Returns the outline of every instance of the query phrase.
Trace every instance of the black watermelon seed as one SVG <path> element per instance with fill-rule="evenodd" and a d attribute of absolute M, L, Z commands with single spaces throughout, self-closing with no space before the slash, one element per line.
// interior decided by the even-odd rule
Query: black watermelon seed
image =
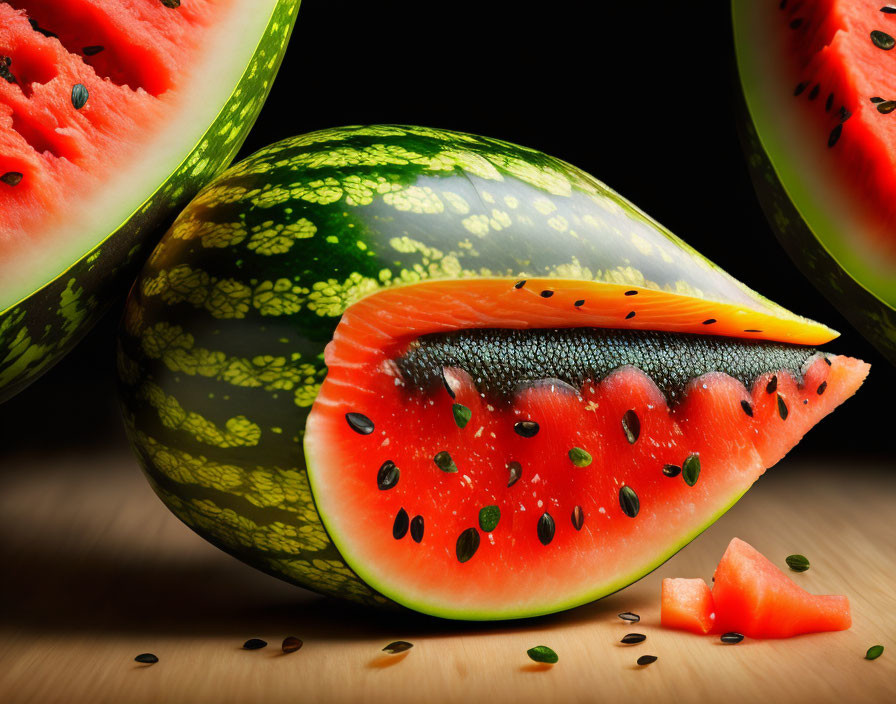
<path fill-rule="evenodd" d="M 829 148 L 833 147 L 838 141 L 841 135 L 842 131 L 842 124 L 838 124 L 831 132 L 829 136 L 827 144 Z"/>
<path fill-rule="evenodd" d="M 795 30 L 802 26 L 803 22 L 803 18 L 797 18 L 792 21 L 791 21 L 789 25 L 792 30 Z"/>
<path fill-rule="evenodd" d="M 447 392 L 452 399 L 456 399 L 456 394 L 449 384 L 444 372 L 444 367 L 440 373 L 443 384 Z"/>
<path fill-rule="evenodd" d="M 302 648 L 303 644 L 302 640 L 294 636 L 288 636 L 282 642 L 281 649 L 283 653 L 288 654 L 296 652 Z"/>
<path fill-rule="evenodd" d="M 458 469 L 451 456 L 447 451 L 441 451 L 434 456 L 434 462 L 441 471 L 449 473 L 457 473 Z"/>
<path fill-rule="evenodd" d="M 883 50 L 888 51 L 892 49 L 896 44 L 896 40 L 891 35 L 879 30 L 871 30 L 870 37 L 874 45 Z"/>
<path fill-rule="evenodd" d="M 752 406 L 749 402 L 745 400 L 741 400 L 741 407 L 748 417 L 753 417 L 753 410 Z"/>
<path fill-rule="evenodd" d="M 11 57 L 7 56 L 0 56 L 0 77 L 4 78 L 9 83 L 17 83 L 17 80 L 10 70 L 10 68 L 12 61 Z"/>
<path fill-rule="evenodd" d="M 380 490 L 387 490 L 392 488 L 398 483 L 400 476 L 400 471 L 393 461 L 387 459 L 381 466 L 377 474 L 377 485 Z"/>
<path fill-rule="evenodd" d="M 454 403 L 452 407 L 453 414 L 456 425 L 462 429 L 466 426 L 471 418 L 472 413 L 470 409 L 462 404 Z"/>
<path fill-rule="evenodd" d="M 645 655 L 637 658 L 637 665 L 641 666 L 645 666 L 651 664 L 657 660 L 657 656 L 649 655 Z"/>
<path fill-rule="evenodd" d="M 834 101 L 834 94 L 830 93 L 825 103 L 825 110 L 828 112 L 832 109 Z"/>
<path fill-rule="evenodd" d="M 368 435 L 374 432 L 374 423 L 366 416 L 360 413 L 355 412 L 345 413 L 346 421 L 354 432 L 364 435 Z"/>
<path fill-rule="evenodd" d="M 572 524 L 577 531 L 581 530 L 583 526 L 585 518 L 584 512 L 581 506 L 576 505 L 573 510 L 571 516 Z"/>
<path fill-rule="evenodd" d="M 500 508 L 495 505 L 491 505 L 481 508 L 479 514 L 479 523 L 481 530 L 487 533 L 494 531 L 500 520 Z"/>
<path fill-rule="evenodd" d="M 73 106 L 76 110 L 80 110 L 87 103 L 89 95 L 87 88 L 83 84 L 79 83 L 73 86 L 71 94 L 71 101 Z"/>
<path fill-rule="evenodd" d="M 104 47 L 100 45 L 93 45 L 87 46 L 82 48 L 82 53 L 87 56 L 92 56 L 97 54 L 103 51 Z"/>
<path fill-rule="evenodd" d="M 159 658 L 155 654 L 151 653 L 143 653 L 138 655 L 133 659 L 137 662 L 143 664 L 154 664 L 158 662 Z"/>
<path fill-rule="evenodd" d="M 743 331 L 747 333 L 760 333 L 764 331 L 757 329 L 747 329 Z"/>
<path fill-rule="evenodd" d="M 890 100 L 888 101 L 882 102 L 877 105 L 877 110 L 882 114 L 888 114 L 892 112 L 896 107 L 896 101 Z"/>
<path fill-rule="evenodd" d="M 576 301 L 575 300 L 574 305 L 576 307 L 580 307 L 584 305 L 585 303 L 585 299 L 580 299 Z"/>
<path fill-rule="evenodd" d="M 537 422 L 529 420 L 519 421 L 514 424 L 514 430 L 516 434 L 527 439 L 533 437 L 538 433 L 540 428 Z"/>
<path fill-rule="evenodd" d="M 40 27 L 36 21 L 32 19 L 28 19 L 29 23 L 34 31 L 39 33 L 48 38 L 58 38 L 58 35 L 49 30 Z"/>
<path fill-rule="evenodd" d="M 786 420 L 788 413 L 788 409 L 786 404 L 783 398 L 780 394 L 777 394 L 777 406 L 778 412 L 782 420 Z"/>
<path fill-rule="evenodd" d="M 512 461 L 507 464 L 508 472 L 509 470 L 508 488 L 512 486 L 521 478 L 522 472 L 522 467 L 520 463 L 515 461 Z"/>
<path fill-rule="evenodd" d="M 515 289 L 520 289 L 524 287 L 526 283 L 526 280 L 522 280 L 515 283 L 514 286 Z"/>
<path fill-rule="evenodd" d="M 179 8 L 181 4 L 181 0 L 160 0 L 161 4 L 170 9 L 175 9 Z"/>
<path fill-rule="evenodd" d="M 716 323 L 718 321 L 715 319 L 711 318 L 703 321 L 702 322 L 703 325 L 708 325 Z"/>
<path fill-rule="evenodd" d="M 870 98 L 870 102 L 873 104 L 884 102 L 884 98 L 875 96 Z"/>
<path fill-rule="evenodd" d="M 885 6 L 881 8 L 880 7 L 880 12 L 887 14 L 896 14 L 896 7 L 890 6 Z"/>
<path fill-rule="evenodd" d="M 401 507 L 394 520 L 392 531 L 393 536 L 396 540 L 400 540 L 407 534 L 409 527 L 409 514 Z"/>
<path fill-rule="evenodd" d="M 261 649 L 267 646 L 268 644 L 267 642 L 261 639 L 257 638 L 251 638 L 243 644 L 242 648 L 248 650 L 254 650 Z"/>
<path fill-rule="evenodd" d="M 577 467 L 583 468 L 588 466 L 592 463 L 593 459 L 590 453 L 581 448 L 573 447 L 568 451 L 568 455 L 573 464 Z"/>
<path fill-rule="evenodd" d="M 825 391 L 827 387 L 827 383 L 828 382 L 824 381 L 818 386 L 817 391 L 817 395 L 822 395 Z"/>
<path fill-rule="evenodd" d="M 793 94 L 794 96 L 798 96 L 808 87 L 808 82 L 799 82 L 795 88 Z"/>
<path fill-rule="evenodd" d="M 619 489 L 619 502 L 622 510 L 628 517 L 635 518 L 638 514 L 640 507 L 639 499 L 635 491 L 630 486 L 626 485 Z"/>
<path fill-rule="evenodd" d="M 382 649 L 382 651 L 391 654 L 396 654 L 408 651 L 413 647 L 412 643 L 405 641 L 396 641 L 389 644 Z"/>
<path fill-rule="evenodd" d="M 637 295 L 639 292 L 636 290 L 629 290 L 624 293 L 625 296 L 630 296 Z"/>
<path fill-rule="evenodd" d="M 554 291 L 550 290 L 544 290 L 539 294 L 544 298 L 549 298 L 554 295 Z"/>
<path fill-rule="evenodd" d="M 618 613 L 618 617 L 623 620 L 631 623 L 635 623 L 640 621 L 640 616 L 632 612 L 624 612 L 619 614 Z"/>
<path fill-rule="evenodd" d="M 665 464 L 662 469 L 663 474 L 668 477 L 673 477 L 677 476 L 682 472 L 681 467 L 676 465 L 670 464 Z"/>
<path fill-rule="evenodd" d="M 770 394 L 775 392 L 777 388 L 777 375 L 773 375 L 768 383 L 766 387 L 766 393 Z"/>
<path fill-rule="evenodd" d="M 624 413 L 621 423 L 623 431 L 627 439 L 630 444 L 635 444 L 639 437 L 641 428 L 639 418 L 634 410 L 629 410 Z"/>
<path fill-rule="evenodd" d="M 0 177 L 0 181 L 10 186 L 16 186 L 22 181 L 23 177 L 23 173 L 19 172 L 11 171 L 5 173 Z"/>
<path fill-rule="evenodd" d="M 635 311 L 630 311 L 625 317 L 625 319 L 631 319 L 631 318 L 635 317 L 636 314 Z"/>
<path fill-rule="evenodd" d="M 804 399 L 802 403 L 805 405 L 807 405 L 808 404 L 808 400 L 806 399 Z"/>
<path fill-rule="evenodd" d="M 691 453 L 682 464 L 682 476 L 686 484 L 691 487 L 695 485 L 699 477 L 701 469 L 700 459 L 698 453 Z"/>
<path fill-rule="evenodd" d="M 480 544 L 480 537 L 477 529 L 472 527 L 463 531 L 458 538 L 456 544 L 456 555 L 459 562 L 464 563 L 471 559 L 475 554 Z"/>
<path fill-rule="evenodd" d="M 844 107 L 846 106 L 841 106 L 839 110 L 839 118 L 841 122 L 845 122 L 847 120 L 851 117 L 851 112 Z"/>
<path fill-rule="evenodd" d="M 808 100 L 814 100 L 819 96 L 820 86 L 817 82 L 814 87 L 810 91 L 808 95 Z"/>
<path fill-rule="evenodd" d="M 410 532 L 412 540 L 417 543 L 421 543 L 424 536 L 424 519 L 421 515 L 417 515 L 410 521 Z"/>
<path fill-rule="evenodd" d="M 786 8 L 787 0 L 781 0 L 779 4 L 779 9 L 781 9 L 782 10 Z"/>
<path fill-rule="evenodd" d="M 553 540 L 555 532 L 555 522 L 549 513 L 545 512 L 539 519 L 537 525 L 537 535 L 540 542 L 546 546 Z"/>
<path fill-rule="evenodd" d="M 823 361 L 829 366 L 833 365 L 832 364 L 829 358 L 825 357 L 823 357 Z"/>
<path fill-rule="evenodd" d="M 726 632 L 720 636 L 721 642 L 728 644 L 736 644 L 742 642 L 744 639 L 744 635 L 736 632 Z"/>
<path fill-rule="evenodd" d="M 638 633 L 632 633 L 624 635 L 620 642 L 624 644 L 635 644 L 640 643 L 646 641 L 646 635 Z"/>

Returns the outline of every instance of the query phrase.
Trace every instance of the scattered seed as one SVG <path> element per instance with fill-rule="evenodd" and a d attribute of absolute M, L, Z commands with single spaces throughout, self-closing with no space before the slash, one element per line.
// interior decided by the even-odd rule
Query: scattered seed
<path fill-rule="evenodd" d="M 411 520 L 410 527 L 410 533 L 413 541 L 417 543 L 421 543 L 424 536 L 424 519 L 421 515 L 417 515 Z"/>
<path fill-rule="evenodd" d="M 830 93 L 825 103 L 825 108 L 826 112 L 829 112 L 833 106 L 834 100 L 834 94 Z"/>
<path fill-rule="evenodd" d="M 574 465 L 581 468 L 589 466 L 593 460 L 591 455 L 584 449 L 578 447 L 574 447 L 569 450 L 568 455 Z"/>
<path fill-rule="evenodd" d="M 412 643 L 405 641 L 396 641 L 389 644 L 382 649 L 385 652 L 389 654 L 396 654 L 408 651 L 413 647 Z"/>
<path fill-rule="evenodd" d="M 746 415 L 753 418 L 753 408 L 749 401 L 741 400 L 741 406 Z"/>
<path fill-rule="evenodd" d="M 181 0 L 160 0 L 161 4 L 170 9 L 175 9 L 179 8 L 181 4 Z"/>
<path fill-rule="evenodd" d="M 814 100 L 818 97 L 820 90 L 820 86 L 817 82 L 814 87 L 813 87 L 808 95 L 808 98 L 810 101 Z"/>
<path fill-rule="evenodd" d="M 639 291 L 635 290 L 629 290 L 624 293 L 625 296 L 630 296 L 637 295 Z"/>
<path fill-rule="evenodd" d="M 537 535 L 540 542 L 546 546 L 553 540 L 555 532 L 555 522 L 549 513 L 545 512 L 539 519 L 537 525 Z"/>
<path fill-rule="evenodd" d="M 449 473 L 457 473 L 458 469 L 451 456 L 447 451 L 439 451 L 434 457 L 434 462 L 441 471 Z"/>
<path fill-rule="evenodd" d="M 703 325 L 707 325 L 714 324 L 718 321 L 717 320 L 712 318 L 710 318 L 703 321 L 702 322 Z"/>
<path fill-rule="evenodd" d="M 452 409 L 455 422 L 460 429 L 464 428 L 471 418 L 472 413 L 470 409 L 462 404 L 454 403 Z"/>
<path fill-rule="evenodd" d="M 138 655 L 133 659 L 137 662 L 143 664 L 154 664 L 158 662 L 159 658 L 155 654 L 151 653 L 143 653 Z"/>
<path fill-rule="evenodd" d="M 517 435 L 526 438 L 534 437 L 539 431 L 540 427 L 537 422 L 529 420 L 525 420 L 523 421 L 519 421 L 514 424 L 514 430 Z"/>
<path fill-rule="evenodd" d="M 896 44 L 896 40 L 891 35 L 879 30 L 871 30 L 870 37 L 874 45 L 883 50 L 888 51 L 892 49 Z"/>
<path fill-rule="evenodd" d="M 842 133 L 842 124 L 838 124 L 831 132 L 827 143 L 829 148 L 833 147 L 837 143 Z"/>
<path fill-rule="evenodd" d="M 621 423 L 622 425 L 623 431 L 629 443 L 633 444 L 637 441 L 640 434 L 640 422 L 639 418 L 634 410 L 629 410 L 624 413 Z"/>
<path fill-rule="evenodd" d="M 736 632 L 726 632 L 720 636 L 721 642 L 728 644 L 736 644 L 742 642 L 744 639 L 744 635 Z"/>
<path fill-rule="evenodd" d="M 577 531 L 581 530 L 584 524 L 585 516 L 583 509 L 580 505 L 576 505 L 573 510 L 571 516 L 572 524 Z"/>
<path fill-rule="evenodd" d="M 73 86 L 71 94 L 71 101 L 73 106 L 76 110 L 80 110 L 87 103 L 89 95 L 88 91 L 85 85 L 81 83 L 78 83 Z"/>
<path fill-rule="evenodd" d="M 634 317 L 635 317 L 636 314 L 635 311 L 630 311 L 625 317 L 625 319 L 630 319 Z"/>
<path fill-rule="evenodd" d="M 488 533 L 494 531 L 500 520 L 500 508 L 496 505 L 491 505 L 482 508 L 479 512 L 479 523 L 481 530 Z"/>
<path fill-rule="evenodd" d="M 267 646 L 268 644 L 267 642 L 261 639 L 257 638 L 251 638 L 243 644 L 242 648 L 248 650 L 256 650 L 261 649 Z"/>
<path fill-rule="evenodd" d="M 695 485 L 699 477 L 701 466 L 698 453 L 692 453 L 687 457 L 682 466 L 682 476 L 686 484 L 691 487 Z"/>
<path fill-rule="evenodd" d="M 825 391 L 827 387 L 827 383 L 828 382 L 824 381 L 818 386 L 817 391 L 817 395 L 822 395 Z"/>
<path fill-rule="evenodd" d="M 559 659 L 557 653 L 547 646 L 540 645 L 527 650 L 527 654 L 530 659 L 536 662 L 542 663 L 553 664 L 557 663 Z"/>
<path fill-rule="evenodd" d="M 670 464 L 665 464 L 662 469 L 663 474 L 668 477 L 673 477 L 677 476 L 682 472 L 681 467 L 676 465 Z"/>
<path fill-rule="evenodd" d="M 799 82 L 795 88 L 793 94 L 794 96 L 798 96 L 805 90 L 808 85 L 808 82 Z"/>
<path fill-rule="evenodd" d="M 397 513 L 393 523 L 392 533 L 394 538 L 398 540 L 402 539 L 407 533 L 409 528 L 409 516 L 404 508 L 400 508 L 399 512 Z"/>
<path fill-rule="evenodd" d="M 346 421 L 354 432 L 364 435 L 368 435 L 374 432 L 374 424 L 372 420 L 363 414 L 355 412 L 345 413 Z"/>
<path fill-rule="evenodd" d="M 523 288 L 526 284 L 526 280 L 523 280 L 519 281 L 514 284 L 514 288 L 519 289 Z"/>
<path fill-rule="evenodd" d="M 778 412 L 783 421 L 787 419 L 788 413 L 788 409 L 785 402 L 783 398 L 780 394 L 777 394 L 777 404 Z"/>
<path fill-rule="evenodd" d="M 875 96 L 870 98 L 870 102 L 873 104 L 884 102 L 884 98 Z"/>
<path fill-rule="evenodd" d="M 87 56 L 93 56 L 103 51 L 105 46 L 97 45 L 87 46 L 82 48 L 82 53 Z"/>
<path fill-rule="evenodd" d="M 882 114 L 888 114 L 892 112 L 896 107 L 896 101 L 891 100 L 882 102 L 877 105 L 877 110 Z"/>
<path fill-rule="evenodd" d="M 447 392 L 452 399 L 456 398 L 456 394 L 449 384 L 444 372 L 444 367 L 441 372 L 441 378 L 444 386 Z"/>
<path fill-rule="evenodd" d="M 638 633 L 631 633 L 626 635 L 622 638 L 620 642 L 624 644 L 635 644 L 640 643 L 646 641 L 646 635 Z"/>
<path fill-rule="evenodd" d="M 789 25 L 792 30 L 795 30 L 802 26 L 803 22 L 803 18 L 798 18 L 791 21 Z"/>
<path fill-rule="evenodd" d="M 822 357 L 823 361 L 829 366 L 833 365 L 832 364 L 829 358 L 827 357 Z"/>
<path fill-rule="evenodd" d="M 657 660 L 657 656 L 649 655 L 645 655 L 637 658 L 637 665 L 641 666 L 645 666 L 651 664 Z"/>
<path fill-rule="evenodd" d="M 785 562 L 792 571 L 799 572 L 806 572 L 810 567 L 809 560 L 804 556 L 800 554 L 793 554 L 785 557 Z"/>
<path fill-rule="evenodd" d="M 619 501 L 622 511 L 628 516 L 632 518 L 636 517 L 639 511 L 640 507 L 639 499 L 635 491 L 629 485 L 623 485 L 619 491 Z"/>
<path fill-rule="evenodd" d="M 463 531 L 458 538 L 456 544 L 456 555 L 459 562 L 464 563 L 471 559 L 475 554 L 480 544 L 480 536 L 476 529 L 471 527 Z"/>
<path fill-rule="evenodd" d="M 287 654 L 295 652 L 301 649 L 303 645 L 303 641 L 295 636 L 290 636 L 285 638 L 282 642 L 281 648 L 283 653 Z"/>
<path fill-rule="evenodd" d="M 585 303 L 585 299 L 580 299 L 576 301 L 575 300 L 574 305 L 576 307 L 580 307 L 584 305 Z"/>
<path fill-rule="evenodd" d="M 865 655 L 865 659 L 870 660 L 874 660 L 881 656 L 884 651 L 884 646 L 880 645 L 874 645 L 868 649 Z"/>
<path fill-rule="evenodd" d="M 544 290 L 539 294 L 544 298 L 549 298 L 554 295 L 554 291 L 550 290 Z"/>
<path fill-rule="evenodd" d="M 624 612 L 619 614 L 618 613 L 618 617 L 623 620 L 628 622 L 635 623 L 640 621 L 640 616 L 632 612 Z"/>
<path fill-rule="evenodd" d="M 400 475 L 400 471 L 393 461 L 387 459 L 381 466 L 377 474 L 377 485 L 380 490 L 387 490 L 392 488 L 398 483 Z"/>
<path fill-rule="evenodd" d="M 885 6 L 881 8 L 880 7 L 880 12 L 887 14 L 896 14 L 896 7 L 890 6 Z"/>
<path fill-rule="evenodd" d="M 10 186 L 17 186 L 21 182 L 23 178 L 23 174 L 21 172 L 17 172 L 11 171 L 12 172 L 7 172 L 0 176 L 0 181 Z"/>
<path fill-rule="evenodd" d="M 509 473 L 508 488 L 512 486 L 521 478 L 522 472 L 522 467 L 520 463 L 512 460 L 507 466 Z"/>
<path fill-rule="evenodd" d="M 777 381 L 778 383 L 777 375 L 773 375 L 766 387 L 766 393 L 770 394 L 775 392 L 777 388 Z"/>

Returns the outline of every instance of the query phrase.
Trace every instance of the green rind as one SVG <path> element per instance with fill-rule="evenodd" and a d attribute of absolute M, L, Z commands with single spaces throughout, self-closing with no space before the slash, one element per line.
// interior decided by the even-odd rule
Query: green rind
<path fill-rule="evenodd" d="M 738 96 L 740 117 L 738 127 L 754 188 L 771 227 L 783 247 L 804 276 L 892 363 L 896 364 L 896 310 L 891 301 L 896 300 L 896 276 L 888 281 L 873 273 L 850 248 L 849 238 L 836 230 L 832 219 L 825 214 L 816 197 L 807 192 L 804 167 L 789 162 L 782 140 L 776 137 L 772 143 L 779 145 L 778 149 L 769 148 L 765 143 L 771 139 L 771 130 L 761 131 L 756 120 L 767 127 L 775 122 L 767 113 L 774 108 L 764 104 L 755 88 L 761 83 L 751 58 L 755 49 L 747 37 L 751 14 L 757 8 L 754 0 L 732 0 L 732 12 L 737 65 L 743 92 Z"/>
<path fill-rule="evenodd" d="M 203 136 L 166 181 L 131 214 L 118 228 L 52 280 L 0 313 L 0 402 L 7 400 L 26 387 L 69 352 L 131 281 L 153 245 L 156 236 L 202 187 L 228 166 L 245 139 L 264 102 L 283 57 L 299 8 L 300 0 L 279 0 L 256 47 L 251 60 L 229 98 Z M 238 121 L 238 129 L 233 128 L 234 119 Z"/>
<path fill-rule="evenodd" d="M 233 167 L 200 193 L 176 221 L 148 261 L 130 296 L 120 336 L 119 364 L 123 403 L 132 441 L 159 494 L 189 526 L 228 552 L 298 585 L 367 603 L 388 603 L 359 579 L 331 542 L 317 512 L 306 510 L 313 503 L 314 476 L 309 479 L 303 450 L 305 421 L 326 371 L 322 354 L 346 308 L 363 297 L 388 288 L 431 281 L 503 277 L 551 277 L 636 285 L 742 305 L 785 318 L 798 319 L 728 276 L 604 185 L 574 167 L 540 153 L 497 140 L 419 127 L 383 125 L 327 130 L 280 142 Z M 629 575 L 583 596 L 576 604 L 622 587 L 640 575 Z M 283 477 L 294 479 L 290 491 L 283 491 Z M 675 543 L 657 565 L 680 548 Z M 464 612 L 459 618 L 487 618 Z M 574 604 L 552 604 L 549 611 Z"/>

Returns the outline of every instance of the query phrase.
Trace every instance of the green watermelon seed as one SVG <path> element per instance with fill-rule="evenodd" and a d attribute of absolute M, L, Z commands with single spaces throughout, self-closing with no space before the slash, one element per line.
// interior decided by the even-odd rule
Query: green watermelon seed
<path fill-rule="evenodd" d="M 73 86 L 71 94 L 71 100 L 73 107 L 77 110 L 81 110 L 87 102 L 89 95 L 87 88 L 83 84 L 79 83 Z"/>
<path fill-rule="evenodd" d="M 413 542 L 421 543 L 424 535 L 424 520 L 421 515 L 417 515 L 410 521 L 410 531 Z"/>
<path fill-rule="evenodd" d="M 577 467 L 583 468 L 589 466 L 593 460 L 591 455 L 584 449 L 578 447 L 574 447 L 569 450 L 568 455 L 573 464 Z"/>
<path fill-rule="evenodd" d="M 785 557 L 785 562 L 792 571 L 799 572 L 806 572 L 810 567 L 810 562 L 806 557 L 800 554 L 793 554 Z"/>
<path fill-rule="evenodd" d="M 639 499 L 635 491 L 629 485 L 623 485 L 619 491 L 619 501 L 622 511 L 631 518 L 635 518 L 639 514 L 640 504 Z"/>
<path fill-rule="evenodd" d="M 267 646 L 268 644 L 267 642 L 261 639 L 257 638 L 252 638 L 244 642 L 242 648 L 248 650 L 256 650 L 261 649 Z"/>
<path fill-rule="evenodd" d="M 632 633 L 624 635 L 620 642 L 624 644 L 635 644 L 643 642 L 647 639 L 646 635 L 638 633 Z"/>
<path fill-rule="evenodd" d="M 773 375 L 768 383 L 766 387 L 766 393 L 770 394 L 775 392 L 777 388 L 777 375 Z"/>
<path fill-rule="evenodd" d="M 523 421 L 519 421 L 514 424 L 514 430 L 517 435 L 526 438 L 533 438 L 539 431 L 540 427 L 537 422 L 529 420 L 525 420 Z"/>
<path fill-rule="evenodd" d="M 865 655 L 865 659 L 870 660 L 874 660 L 881 656 L 884 651 L 884 646 L 880 645 L 874 645 L 868 649 Z"/>
<path fill-rule="evenodd" d="M 788 416 L 788 409 L 785 402 L 783 398 L 780 394 L 777 394 L 777 404 L 778 412 L 782 420 L 786 420 Z"/>
<path fill-rule="evenodd" d="M 456 544 L 456 555 L 459 562 L 464 563 L 470 560 L 475 554 L 480 544 L 480 537 L 477 529 L 472 527 L 463 531 L 458 538 Z"/>
<path fill-rule="evenodd" d="M 681 467 L 676 465 L 670 464 L 665 464 L 662 469 L 663 474 L 668 477 L 673 477 L 677 476 L 682 472 Z"/>
<path fill-rule="evenodd" d="M 827 383 L 828 382 L 824 381 L 818 386 L 817 391 L 817 395 L 822 395 L 825 391 L 827 387 Z"/>
<path fill-rule="evenodd" d="M 462 404 L 454 403 L 452 409 L 455 421 L 458 427 L 462 429 L 466 426 L 471 418 L 472 413 L 470 409 Z"/>
<path fill-rule="evenodd" d="M 657 656 L 649 655 L 645 655 L 637 658 L 637 665 L 641 666 L 645 666 L 651 664 L 657 660 Z"/>
<path fill-rule="evenodd" d="M 377 475 L 377 485 L 380 490 L 387 490 L 392 488 L 398 483 L 400 476 L 400 471 L 393 461 L 387 459 L 381 466 Z"/>
<path fill-rule="evenodd" d="M 302 648 L 303 644 L 302 640 L 294 636 L 288 636 L 282 642 L 281 649 L 284 654 L 289 654 L 297 651 Z"/>
<path fill-rule="evenodd" d="M 555 532 L 555 522 L 548 512 L 544 512 L 539 519 L 537 525 L 537 535 L 540 542 L 546 546 L 553 540 Z"/>
<path fill-rule="evenodd" d="M 23 177 L 23 173 L 19 172 L 11 171 L 5 173 L 0 177 L 0 181 L 10 186 L 16 186 L 22 181 Z"/>
<path fill-rule="evenodd" d="M 451 456 L 447 451 L 441 451 L 434 456 L 434 462 L 438 468 L 444 472 L 453 473 L 457 473 L 458 469 Z"/>
<path fill-rule="evenodd" d="M 634 623 L 641 621 L 639 615 L 632 612 L 624 612 L 619 614 L 618 613 L 618 617 L 624 621 Z"/>
<path fill-rule="evenodd" d="M 728 644 L 736 644 L 742 642 L 744 639 L 744 635 L 736 632 L 726 632 L 720 636 L 721 642 Z"/>
<path fill-rule="evenodd" d="M 896 101 L 889 100 L 881 103 L 877 105 L 877 110 L 882 114 L 888 114 L 892 112 L 896 107 Z"/>
<path fill-rule="evenodd" d="M 826 112 L 829 112 L 833 106 L 834 98 L 835 97 L 833 93 L 830 93 L 825 103 L 825 108 Z"/>
<path fill-rule="evenodd" d="M 811 101 L 817 98 L 820 90 L 820 86 L 817 82 L 814 87 L 813 87 L 808 95 L 808 99 Z"/>
<path fill-rule="evenodd" d="M 842 124 L 838 124 L 831 132 L 827 144 L 829 148 L 834 147 L 841 135 L 842 131 Z"/>
<path fill-rule="evenodd" d="M 396 654 L 408 651 L 413 647 L 412 643 L 405 641 L 396 641 L 389 644 L 382 649 L 382 651 L 391 654 Z"/>
<path fill-rule="evenodd" d="M 883 50 L 888 51 L 892 49 L 896 44 L 896 40 L 891 35 L 879 30 L 872 30 L 870 34 L 871 39 L 874 45 Z"/>
<path fill-rule="evenodd" d="M 753 417 L 753 410 L 752 406 L 749 402 L 745 400 L 741 400 L 741 406 L 745 414 L 750 417 Z"/>
<path fill-rule="evenodd" d="M 630 311 L 625 317 L 625 319 L 630 319 L 634 317 L 635 317 L 636 314 L 635 311 Z"/>
<path fill-rule="evenodd" d="M 571 515 L 571 519 L 573 527 L 579 532 L 583 526 L 585 517 L 584 511 L 580 505 L 576 505 L 573 510 Z"/>
<path fill-rule="evenodd" d="M 137 662 L 143 664 L 154 664 L 158 662 L 159 658 L 155 654 L 151 653 L 143 653 L 138 655 L 133 659 Z"/>
<path fill-rule="evenodd" d="M 701 466 L 698 453 L 692 453 L 687 457 L 682 466 L 682 476 L 686 484 L 691 487 L 695 485 L 699 477 Z"/>
<path fill-rule="evenodd" d="M 400 540 L 407 534 L 409 527 L 409 516 L 405 509 L 402 507 L 396 515 L 393 524 L 392 532 L 393 536 L 396 540 Z"/>
<path fill-rule="evenodd" d="M 522 467 L 520 463 L 512 460 L 507 466 L 509 473 L 508 488 L 512 486 L 521 478 L 522 472 Z"/>
<path fill-rule="evenodd" d="M 798 96 L 805 90 L 808 85 L 808 82 L 800 82 L 795 88 L 793 94 L 794 96 Z"/>
<path fill-rule="evenodd" d="M 623 431 L 630 445 L 631 444 L 635 444 L 639 437 L 640 431 L 640 421 L 635 411 L 630 409 L 624 413 L 621 423 L 622 425 Z"/>
<path fill-rule="evenodd" d="M 93 45 L 87 46 L 82 48 L 82 53 L 87 56 L 92 56 L 97 54 L 103 51 L 104 47 L 100 45 Z"/>
<path fill-rule="evenodd" d="M 354 432 L 364 435 L 372 434 L 375 428 L 374 424 L 368 416 L 355 412 L 350 412 L 345 414 L 346 421 Z"/>
<path fill-rule="evenodd" d="M 527 650 L 527 654 L 530 659 L 538 663 L 553 664 L 557 663 L 559 659 L 557 653 L 547 646 L 539 645 Z"/>
<path fill-rule="evenodd" d="M 491 505 L 482 508 L 479 512 L 479 523 L 481 530 L 487 533 L 492 532 L 497 526 L 500 520 L 500 508 L 496 505 Z"/>

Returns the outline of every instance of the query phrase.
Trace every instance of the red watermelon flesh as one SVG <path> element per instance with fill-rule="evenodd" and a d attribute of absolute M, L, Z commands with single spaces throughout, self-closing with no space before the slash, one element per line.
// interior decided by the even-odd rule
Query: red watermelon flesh
<path fill-rule="evenodd" d="M 673 578 L 664 578 L 662 584 L 661 611 L 661 626 L 668 628 L 679 629 L 701 634 L 711 633 L 715 624 L 715 617 L 712 591 L 703 579 Z"/>

